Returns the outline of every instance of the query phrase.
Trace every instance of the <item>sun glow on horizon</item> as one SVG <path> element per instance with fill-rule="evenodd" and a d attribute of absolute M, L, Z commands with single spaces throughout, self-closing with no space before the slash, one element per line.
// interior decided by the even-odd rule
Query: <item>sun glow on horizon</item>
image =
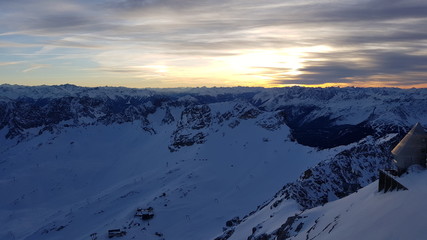
<path fill-rule="evenodd" d="M 261 75 L 270 69 L 275 69 L 283 71 L 284 74 L 294 75 L 298 75 L 299 73 L 298 69 L 303 68 L 303 59 L 297 54 L 285 54 L 277 52 L 270 50 L 257 50 L 255 51 L 250 51 L 250 52 L 235 56 L 224 59 L 225 63 L 230 66 L 230 70 L 239 74 L 246 75 Z"/>
<path fill-rule="evenodd" d="M 257 86 L 272 87 L 276 85 L 271 82 L 275 80 L 292 79 L 304 72 L 300 70 L 306 67 L 309 61 L 321 61 L 321 59 L 314 59 L 309 55 L 312 53 L 324 53 L 332 51 L 331 47 L 322 45 L 302 48 L 270 49 L 251 49 L 238 52 L 231 56 L 216 58 L 218 64 L 223 65 L 222 68 L 225 72 L 237 81 L 243 81 L 252 86 Z"/>
<path fill-rule="evenodd" d="M 127 55 L 125 51 L 110 52 L 107 59 L 103 56 L 100 63 L 104 66 L 105 70 L 114 73 L 127 72 L 136 79 L 154 78 L 158 81 L 162 81 L 162 85 L 166 87 L 179 87 L 186 86 L 190 87 L 201 86 L 233 86 L 274 87 L 278 85 L 273 82 L 279 80 L 294 79 L 299 75 L 304 73 L 300 70 L 304 68 L 312 61 L 322 61 L 322 59 L 314 59 L 312 53 L 321 53 L 333 51 L 331 47 L 322 45 L 302 48 L 267 49 L 249 49 L 235 50 L 224 56 L 212 56 L 208 57 L 190 56 L 175 58 L 169 57 L 167 61 L 159 61 L 166 58 L 161 54 L 152 54 L 152 58 L 160 59 L 152 65 L 145 61 L 143 57 L 134 52 Z M 130 56 L 132 57 L 126 58 L 122 56 Z M 141 65 L 135 64 L 141 61 Z"/>

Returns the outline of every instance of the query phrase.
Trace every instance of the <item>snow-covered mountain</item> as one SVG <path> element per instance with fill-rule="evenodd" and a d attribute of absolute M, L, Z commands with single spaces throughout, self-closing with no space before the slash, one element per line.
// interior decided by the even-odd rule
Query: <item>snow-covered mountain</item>
<path fill-rule="evenodd" d="M 12 85 L 0 85 L 0 190 L 3 194 L 0 200 L 0 222 L 3 227 L 0 239 L 107 239 L 109 230 L 116 229 L 127 233 L 120 239 L 260 239 L 264 236 L 274 239 L 283 224 L 298 226 L 306 212 L 353 193 L 376 180 L 378 168 L 390 167 L 389 151 L 415 122 L 427 123 L 427 89 L 347 88 L 304 88 L 298 87 L 273 89 L 249 88 L 136 89 L 118 88 L 86 88 L 69 85 L 28 87 Z M 135 216 L 137 209 L 151 208 L 154 218 L 147 220 Z M 299 230 L 304 232 L 309 224 L 307 220 Z"/>
<path fill-rule="evenodd" d="M 425 227 L 426 213 L 425 197 L 427 193 L 425 185 L 427 178 L 427 171 L 420 169 L 415 166 L 410 172 L 400 177 L 399 181 L 410 189 L 406 191 L 398 191 L 385 193 L 377 191 L 379 183 L 375 182 L 346 197 L 324 205 L 302 211 L 298 211 L 294 214 L 289 211 L 289 207 L 285 210 L 290 216 L 278 226 L 274 220 L 263 221 L 255 227 L 248 239 L 255 240 L 274 239 L 281 240 L 285 239 L 296 240 L 314 239 L 318 240 L 339 239 L 355 240 L 360 239 L 374 240 L 383 239 L 409 239 L 420 240 L 425 239 L 427 232 Z M 244 239 L 233 237 L 229 239 Z"/>

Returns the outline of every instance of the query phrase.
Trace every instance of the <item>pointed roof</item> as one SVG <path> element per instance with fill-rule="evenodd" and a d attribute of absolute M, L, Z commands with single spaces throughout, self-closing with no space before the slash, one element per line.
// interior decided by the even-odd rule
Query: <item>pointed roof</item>
<path fill-rule="evenodd" d="M 397 166 L 401 168 L 406 168 L 413 164 L 419 163 L 420 164 L 425 165 L 426 157 L 426 134 L 423 128 L 420 123 L 416 123 L 414 126 L 391 152 L 395 158 Z"/>

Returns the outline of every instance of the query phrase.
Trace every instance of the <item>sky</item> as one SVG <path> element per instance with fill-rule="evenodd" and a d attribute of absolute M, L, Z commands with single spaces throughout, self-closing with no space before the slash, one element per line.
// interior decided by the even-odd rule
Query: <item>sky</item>
<path fill-rule="evenodd" d="M 248 86 L 277 87 L 297 85 L 312 86 L 399 87 L 427 87 L 427 1 L 420 0 L 221 0 L 38 0 L 0 0 L 0 84 L 41 85 L 74 84 L 84 86 L 99 86 L 152 87 L 213 87 Z"/>

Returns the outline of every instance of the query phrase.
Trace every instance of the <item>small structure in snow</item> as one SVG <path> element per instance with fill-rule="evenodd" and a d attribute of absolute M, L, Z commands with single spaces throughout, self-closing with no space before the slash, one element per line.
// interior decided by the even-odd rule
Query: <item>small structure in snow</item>
<path fill-rule="evenodd" d="M 423 127 L 418 122 L 405 136 L 391 152 L 394 158 L 394 162 L 398 168 L 400 173 L 404 172 L 412 165 L 417 164 L 426 167 L 426 151 L 427 149 L 426 134 Z"/>
<path fill-rule="evenodd" d="M 97 233 L 94 233 L 90 234 L 91 239 L 93 240 L 97 240 Z"/>
<path fill-rule="evenodd" d="M 154 208 L 150 207 L 145 209 L 139 208 L 137 209 L 135 215 L 135 217 L 139 217 L 143 220 L 149 220 L 153 218 L 154 216 L 153 209 Z"/>
<path fill-rule="evenodd" d="M 119 229 L 110 229 L 112 230 L 108 230 L 108 238 L 118 237 L 122 237 L 122 236 L 126 235 L 126 231 L 122 231 Z"/>
<path fill-rule="evenodd" d="M 397 172 L 392 170 L 380 170 L 379 173 L 379 179 L 378 192 L 382 192 L 382 190 L 385 194 L 387 192 L 397 190 L 395 191 L 404 190 L 408 190 L 407 188 L 400 183 L 399 183 L 395 177 L 397 176 Z"/>

